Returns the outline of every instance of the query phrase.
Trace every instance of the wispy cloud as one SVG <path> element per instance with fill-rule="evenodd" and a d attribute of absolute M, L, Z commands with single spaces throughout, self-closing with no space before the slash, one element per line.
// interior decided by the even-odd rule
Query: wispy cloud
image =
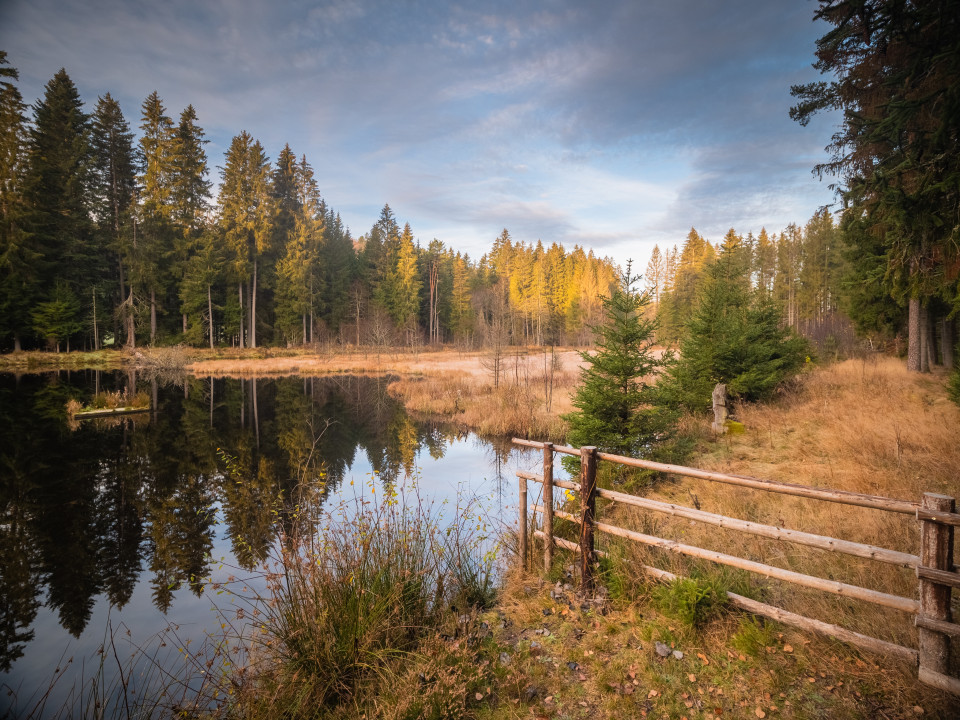
<path fill-rule="evenodd" d="M 437 237 L 479 255 L 504 225 L 520 239 L 583 243 L 621 258 L 646 256 L 653 243 L 681 242 L 691 224 L 706 231 L 803 221 L 831 196 L 808 172 L 829 136 L 829 122 L 803 129 L 788 120 L 789 84 L 811 79 L 813 41 L 822 30 L 811 23 L 812 6 L 792 0 L 751 0 L 734 4 L 700 0 L 665 3 L 555 1 L 529 4 L 496 0 L 466 4 L 340 0 L 270 4 L 262 0 L 131 2 L 112 0 L 64 3 L 53 0 L 10 0 L 0 5 L 0 44 L 21 72 L 23 93 L 30 102 L 41 96 L 44 83 L 63 65 L 91 105 L 107 90 L 120 100 L 131 124 L 139 125 L 139 104 L 156 89 L 173 115 L 192 102 L 210 139 L 211 164 L 218 165 L 232 136 L 244 128 L 263 141 L 273 158 L 286 141 L 314 164 L 325 195 L 357 234 L 367 230 L 385 201 L 425 239 Z"/>

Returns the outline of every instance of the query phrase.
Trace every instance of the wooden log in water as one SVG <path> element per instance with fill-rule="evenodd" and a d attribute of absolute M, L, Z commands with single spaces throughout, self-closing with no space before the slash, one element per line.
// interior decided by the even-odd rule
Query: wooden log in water
<path fill-rule="evenodd" d="M 109 417 L 119 415 L 142 413 L 150 411 L 150 407 L 124 407 L 122 408 L 109 408 L 84 411 L 77 411 L 73 416 L 78 419 L 90 419 L 102 417 Z"/>

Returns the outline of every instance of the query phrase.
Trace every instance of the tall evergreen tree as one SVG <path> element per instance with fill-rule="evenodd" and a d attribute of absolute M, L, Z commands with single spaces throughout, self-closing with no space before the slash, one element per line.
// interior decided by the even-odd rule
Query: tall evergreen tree
<path fill-rule="evenodd" d="M 65 70 L 61 69 L 46 86 L 44 97 L 34 105 L 34 121 L 31 130 L 24 189 L 28 229 L 34 249 L 42 256 L 38 264 L 42 301 L 54 303 L 56 290 L 61 283 L 75 297 L 88 297 L 104 268 L 93 225 L 89 189 L 91 157 L 90 124 L 78 92 Z"/>
<path fill-rule="evenodd" d="M 133 135 L 117 101 L 108 93 L 99 99 L 92 120 L 93 171 L 92 184 L 94 207 L 98 231 L 102 238 L 102 246 L 107 249 L 116 266 L 118 291 L 112 304 L 117 308 L 123 321 L 126 343 L 130 347 L 135 345 L 132 286 L 128 288 L 128 277 L 133 257 L 131 215 L 136 189 L 136 161 L 134 153 Z"/>
<path fill-rule="evenodd" d="M 676 418 L 675 414 L 654 406 L 655 391 L 652 379 L 664 362 L 653 351 L 655 325 L 644 310 L 650 299 L 647 293 L 637 293 L 631 288 L 635 279 L 630 277 L 628 264 L 627 272 L 609 295 L 602 297 L 603 323 L 592 328 L 595 335 L 596 353 L 580 353 L 584 364 L 580 373 L 580 382 L 574 394 L 572 403 L 576 410 L 565 417 L 570 427 L 567 440 L 574 445 L 591 445 L 607 452 L 646 458 L 657 457 L 662 443 L 671 436 Z"/>
<path fill-rule="evenodd" d="M 174 180 L 175 176 L 174 153 L 174 126 L 156 91 L 147 97 L 142 106 L 140 149 L 141 171 L 138 180 L 140 188 L 139 227 L 138 240 L 135 250 L 134 277 L 136 283 L 149 302 L 151 344 L 157 340 L 159 301 L 165 296 L 170 280 L 170 260 L 174 253 Z"/>
<path fill-rule="evenodd" d="M 681 407 L 691 410 L 704 410 L 710 407 L 713 387 L 718 383 L 727 384 L 729 393 L 747 400 L 755 400 L 768 396 L 779 384 L 803 367 L 808 344 L 783 325 L 780 308 L 773 302 L 750 290 L 749 281 L 742 272 L 742 262 L 735 245 L 723 250 L 717 261 L 710 266 L 695 309 L 688 323 L 678 359 L 671 363 L 658 384 L 659 402 L 667 407 Z"/>
<path fill-rule="evenodd" d="M 206 228 L 206 215 L 211 184 L 208 178 L 207 158 L 203 146 L 208 142 L 205 138 L 203 129 L 197 124 L 197 117 L 193 106 L 189 105 L 181 114 L 179 124 L 173 132 L 171 142 L 171 216 L 175 231 L 173 240 L 172 269 L 176 285 L 183 283 L 189 270 L 192 257 L 201 250 L 202 236 Z M 188 332 L 188 309 L 181 304 L 182 332 Z"/>
<path fill-rule="evenodd" d="M 17 70 L 7 66 L 6 53 L 0 50 L 0 340 L 11 339 L 14 350 L 21 350 L 21 339 L 31 334 L 30 306 L 39 289 L 41 252 L 24 229 L 24 203 L 22 184 L 27 137 L 24 114 L 26 107 L 15 83 L 19 78 Z"/>
<path fill-rule="evenodd" d="M 887 266 L 884 282 L 892 292 L 906 299 L 909 307 L 907 369 L 922 371 L 924 356 L 929 354 L 923 337 L 932 335 L 932 327 L 921 319 L 935 298 L 960 306 L 960 294 L 957 290 L 960 228 L 960 151 L 960 13 L 952 0 L 908 2 L 901 0 L 821 0 L 814 18 L 834 26 L 817 41 L 816 68 L 831 79 L 791 88 L 799 103 L 791 109 L 791 117 L 805 125 L 815 113 L 825 110 L 843 110 L 842 124 L 827 149 L 831 159 L 815 168 L 815 172 L 836 174 L 847 202 L 863 210 L 862 219 L 885 238 Z"/>
<path fill-rule="evenodd" d="M 273 210 L 269 162 L 260 143 L 245 131 L 234 137 L 225 155 L 225 165 L 222 170 L 219 200 L 220 220 L 225 236 L 226 243 L 233 255 L 233 274 L 237 282 L 241 308 L 240 345 L 244 345 L 244 321 L 250 347 L 257 347 L 257 284 L 261 256 L 271 247 Z M 243 282 L 247 283 L 245 307 L 242 301 L 244 294 Z"/>

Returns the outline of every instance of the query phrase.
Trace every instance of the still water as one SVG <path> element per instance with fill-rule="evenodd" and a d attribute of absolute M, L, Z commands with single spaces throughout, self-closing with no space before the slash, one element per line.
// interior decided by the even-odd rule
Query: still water
<path fill-rule="evenodd" d="M 102 646 L 122 657 L 159 643 L 160 634 L 174 626 L 178 643 L 198 642 L 218 627 L 229 599 L 214 594 L 215 583 L 247 573 L 255 584 L 255 570 L 296 515 L 297 487 L 313 486 L 312 503 L 333 503 L 357 493 L 416 483 L 421 497 L 452 507 L 465 496 L 479 497 L 490 520 L 512 524 L 516 515 L 516 468 L 536 469 L 541 455 L 442 427 L 415 422 L 386 390 L 390 378 L 349 376 L 275 379 L 150 378 L 128 373 L 80 372 L 0 377 L 0 716 L 60 716 L 99 672 Z M 71 397 L 87 403 L 96 391 L 129 389 L 144 391 L 154 399 L 149 413 L 68 425 L 64 406 Z M 156 662 L 166 663 L 168 654 L 155 654 Z"/>

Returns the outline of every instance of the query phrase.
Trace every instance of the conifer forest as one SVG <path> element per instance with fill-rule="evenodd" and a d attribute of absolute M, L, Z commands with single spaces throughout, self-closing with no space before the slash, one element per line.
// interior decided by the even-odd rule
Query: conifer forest
<path fill-rule="evenodd" d="M 322 342 L 342 345 L 415 346 L 426 343 L 479 348 L 504 345 L 587 344 L 623 268 L 583 246 L 567 248 L 547 238 L 531 242 L 515 241 L 505 227 L 482 257 L 472 258 L 441 239 L 421 239 L 386 203 L 368 230 L 356 236 L 323 197 L 322 185 L 334 181 L 317 174 L 308 159 L 286 144 L 274 158 L 247 130 L 234 136 L 223 158 L 209 158 L 203 127 L 192 105 L 172 114 L 155 91 L 145 98 L 135 119 L 129 119 L 110 93 L 86 103 L 64 69 L 48 81 L 43 96 L 28 107 L 17 88 L 18 73 L 4 54 L 0 58 L 0 158 L 0 350 L 60 350 L 183 343 L 199 347 L 289 346 Z M 835 215 L 823 208 L 803 224 L 745 234 L 732 229 L 722 238 L 706 239 L 692 227 L 685 240 L 670 247 L 655 247 L 646 265 L 638 258 L 660 345 L 677 346 L 683 339 L 712 264 L 723 254 L 736 255 L 737 276 L 747 291 L 741 302 L 776 302 L 786 324 L 829 353 L 851 345 L 855 330 L 872 346 L 903 350 L 911 336 L 916 368 L 953 364 L 955 285 L 948 272 L 907 274 L 896 244 L 872 231 L 863 205 L 854 204 Z"/>

